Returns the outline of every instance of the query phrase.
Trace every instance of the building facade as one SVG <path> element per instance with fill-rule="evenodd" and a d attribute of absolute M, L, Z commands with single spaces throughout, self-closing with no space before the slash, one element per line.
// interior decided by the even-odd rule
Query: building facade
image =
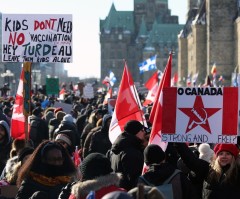
<path fill-rule="evenodd" d="M 135 82 L 139 82 L 141 84 L 145 83 L 153 73 L 155 71 L 151 71 L 140 74 L 138 64 L 154 55 L 157 55 L 157 68 L 162 71 L 163 71 L 166 65 L 170 51 L 174 51 L 176 56 L 173 56 L 173 74 L 176 70 L 177 72 L 178 46 L 177 34 L 178 35 L 183 26 L 178 23 L 178 16 L 171 16 L 171 11 L 168 7 L 168 0 L 134 0 L 134 11 L 117 11 L 113 3 L 108 15 L 104 20 L 100 20 L 100 33 L 101 55 L 101 81 L 107 76 L 109 76 L 109 70 L 114 73 L 117 79 L 115 85 L 119 85 L 120 81 L 121 81 L 125 60 Z"/>
<path fill-rule="evenodd" d="M 179 50 L 178 53 L 178 73 L 180 84 L 184 84 L 187 76 L 191 76 L 198 73 L 198 80 L 197 84 L 203 84 L 208 74 L 212 79 L 211 70 L 214 63 L 215 63 L 217 70 L 217 79 L 222 75 L 225 80 L 224 85 L 231 86 L 232 73 L 240 71 L 240 55 L 239 51 L 240 37 L 239 0 L 188 0 L 188 10 L 186 23 L 178 39 Z"/>

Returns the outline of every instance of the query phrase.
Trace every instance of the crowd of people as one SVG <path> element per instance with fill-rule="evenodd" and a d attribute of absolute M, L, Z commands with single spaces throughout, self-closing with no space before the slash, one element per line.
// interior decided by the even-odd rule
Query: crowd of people
<path fill-rule="evenodd" d="M 10 133 L 12 110 L 14 98 L 10 97 L 2 100 L 0 108 L 0 187 L 12 185 L 16 187 L 15 199 L 37 198 L 52 199 L 77 199 L 94 198 L 98 199 L 129 198 L 153 198 L 166 199 L 171 198 L 160 188 L 165 184 L 171 184 L 172 199 L 213 199 L 240 198 L 240 172 L 239 149 L 237 144 L 179 143 L 169 143 L 165 152 L 157 144 L 148 144 L 148 139 L 151 132 L 151 124 L 148 120 L 148 129 L 137 120 L 129 120 L 125 125 L 123 131 L 113 143 L 110 142 L 108 135 L 109 128 L 112 117 L 109 113 L 108 106 L 103 105 L 104 96 L 97 95 L 92 99 L 85 99 L 72 95 L 66 96 L 67 103 L 72 104 L 72 110 L 68 112 L 61 107 L 54 107 L 55 98 L 51 98 L 51 103 L 42 105 L 46 97 L 38 94 L 32 96 L 31 114 L 29 118 L 29 139 L 12 138 Z M 151 105 L 143 110 L 147 119 L 151 110 Z M 79 166 L 76 162 L 75 158 L 79 158 Z M 147 169 L 143 170 L 145 164 Z"/>

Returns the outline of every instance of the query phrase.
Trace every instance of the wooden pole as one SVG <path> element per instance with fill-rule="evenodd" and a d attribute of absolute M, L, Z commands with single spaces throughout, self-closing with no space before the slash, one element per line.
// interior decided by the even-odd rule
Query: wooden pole
<path fill-rule="evenodd" d="M 25 133 L 25 139 L 28 143 L 29 139 L 28 130 L 28 116 L 30 115 L 31 111 L 31 69 L 32 63 L 30 62 L 24 62 L 23 65 L 24 74 L 23 83 L 23 100 L 24 98 L 23 107 L 23 112 L 25 119 L 25 123 L 24 127 Z"/>

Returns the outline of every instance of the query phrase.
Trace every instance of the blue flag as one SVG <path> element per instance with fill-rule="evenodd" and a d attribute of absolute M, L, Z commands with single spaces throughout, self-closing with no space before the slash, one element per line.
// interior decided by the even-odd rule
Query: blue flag
<path fill-rule="evenodd" d="M 140 72 L 140 74 L 144 73 L 144 72 L 152 70 L 157 69 L 156 64 L 156 55 L 153 56 L 145 61 L 138 64 Z"/>

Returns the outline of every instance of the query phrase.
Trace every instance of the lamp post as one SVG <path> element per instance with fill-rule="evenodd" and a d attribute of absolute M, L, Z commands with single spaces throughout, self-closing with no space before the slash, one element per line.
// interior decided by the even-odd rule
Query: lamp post
<path fill-rule="evenodd" d="M 35 87 L 34 89 L 36 94 L 38 90 L 38 85 L 40 85 L 40 78 L 39 74 L 41 73 L 41 70 L 34 69 L 32 70 L 33 78 L 33 83 Z"/>
<path fill-rule="evenodd" d="M 8 78 L 7 81 L 9 82 L 7 82 L 9 86 L 10 84 L 10 77 L 13 77 L 14 76 L 14 72 L 13 74 L 10 70 L 6 70 L 6 72 L 1 74 L 1 77 L 5 77 L 3 78 L 7 77 Z"/>
<path fill-rule="evenodd" d="M 5 78 L 4 79 L 4 83 L 5 81 L 6 76 L 7 78 L 7 86 L 5 82 L 4 85 L 1 89 L 2 95 L 2 96 L 6 96 L 10 94 L 10 77 L 13 77 L 14 75 L 10 70 L 6 70 L 6 72 L 1 74 L 1 77 Z"/>

